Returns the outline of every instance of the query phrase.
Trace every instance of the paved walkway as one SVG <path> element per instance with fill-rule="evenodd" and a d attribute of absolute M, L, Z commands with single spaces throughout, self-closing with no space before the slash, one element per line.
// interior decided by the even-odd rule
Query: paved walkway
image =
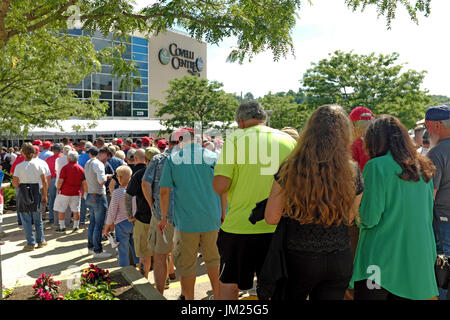
<path fill-rule="evenodd" d="M 108 259 L 94 259 L 92 255 L 88 254 L 87 245 L 87 237 L 88 223 L 81 227 L 81 233 L 70 233 L 70 228 L 67 228 L 67 234 L 59 234 L 55 232 L 55 228 L 48 225 L 47 221 L 44 221 L 44 233 L 48 246 L 29 252 L 22 250 L 26 243 L 25 237 L 22 227 L 17 225 L 17 216 L 15 212 L 5 210 L 3 222 L 4 231 L 8 234 L 4 239 L 6 244 L 0 246 L 1 254 L 1 263 L 3 284 L 8 288 L 33 284 L 38 276 L 42 273 L 53 274 L 56 280 L 64 281 L 68 279 L 72 279 L 74 274 L 79 275 L 80 271 L 92 263 L 104 269 L 118 268 L 117 249 L 112 249 L 107 241 L 103 242 L 104 250 L 114 254 Z M 208 276 L 201 258 L 199 258 L 195 291 L 195 300 L 202 300 L 210 299 L 212 292 Z M 181 292 L 179 277 L 170 283 L 170 289 L 165 290 L 164 295 L 168 300 L 177 300 Z M 149 282 L 154 284 L 153 271 L 149 275 Z M 243 298 L 247 297 L 249 293 L 243 293 Z"/>
<path fill-rule="evenodd" d="M 0 246 L 3 284 L 8 288 L 33 284 L 38 276 L 42 273 L 53 274 L 57 280 L 64 281 L 71 278 L 92 263 L 102 268 L 107 269 L 119 267 L 117 259 L 117 249 L 112 249 L 107 241 L 103 242 L 104 250 L 114 254 L 110 259 L 94 259 L 92 255 L 88 254 L 87 245 L 87 234 L 88 224 L 81 227 L 81 232 L 72 234 L 68 231 L 66 235 L 56 233 L 54 227 L 49 226 L 44 220 L 44 233 L 48 246 L 29 252 L 22 250 L 26 243 L 25 236 L 22 227 L 17 225 L 17 213 L 5 210 L 3 224 L 4 230 L 8 235 L 4 238 L 5 244 Z M 195 295 L 196 300 L 209 299 L 212 293 L 209 280 L 203 263 L 199 257 Z M 170 283 L 170 289 L 165 290 L 164 295 L 168 300 L 176 300 L 181 292 L 180 284 L 178 278 Z M 153 272 L 149 273 L 149 282 L 154 285 Z"/>

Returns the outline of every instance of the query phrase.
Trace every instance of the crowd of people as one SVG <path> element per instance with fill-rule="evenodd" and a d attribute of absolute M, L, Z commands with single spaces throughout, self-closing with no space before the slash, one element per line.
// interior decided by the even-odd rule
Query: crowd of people
<path fill-rule="evenodd" d="M 152 266 L 156 289 L 162 294 L 170 281 L 178 275 L 181 285 L 180 300 L 194 300 L 199 251 L 210 280 L 214 299 L 237 300 L 240 292 L 254 287 L 256 275 L 258 295 L 262 298 L 277 299 L 388 300 L 449 298 L 446 288 L 438 288 L 435 276 L 435 265 L 438 254 L 450 255 L 450 110 L 445 104 L 427 109 L 424 125 L 415 129 L 413 138 L 397 117 L 385 114 L 376 116 L 366 107 L 357 107 L 348 115 L 339 105 L 324 105 L 315 110 L 300 133 L 294 128 L 275 129 L 265 126 L 266 112 L 257 101 L 249 101 L 239 105 L 235 117 L 239 128 L 221 140 L 200 135 L 187 127 L 175 131 L 166 139 L 114 139 L 110 144 L 104 140 L 56 143 L 36 141 L 24 143 L 19 151 L 2 149 L 2 165 L 7 159 L 11 168 L 5 168 L 13 177 L 12 184 L 16 189 L 18 223 L 22 225 L 27 242 L 24 251 L 46 246 L 43 219 L 54 225 L 57 233 L 79 232 L 89 213 L 87 248 L 94 258 L 110 258 L 112 254 L 103 250 L 104 237 L 114 236 L 118 244 L 118 262 L 119 266 L 136 265 L 147 279 Z"/>

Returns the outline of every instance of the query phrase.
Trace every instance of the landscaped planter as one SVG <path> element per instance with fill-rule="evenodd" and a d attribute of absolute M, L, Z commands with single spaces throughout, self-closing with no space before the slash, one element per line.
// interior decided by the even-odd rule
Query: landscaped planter
<path fill-rule="evenodd" d="M 167 300 L 132 266 L 111 269 L 110 276 L 112 281 L 118 284 L 111 287 L 113 288 L 115 297 L 121 300 Z M 24 286 L 16 287 L 10 296 L 3 300 L 39 300 L 39 298 L 32 295 L 34 291 L 32 285 Z M 68 294 L 71 290 L 67 285 L 67 281 L 61 281 L 61 284 L 59 288 L 59 293 L 63 295 Z"/>

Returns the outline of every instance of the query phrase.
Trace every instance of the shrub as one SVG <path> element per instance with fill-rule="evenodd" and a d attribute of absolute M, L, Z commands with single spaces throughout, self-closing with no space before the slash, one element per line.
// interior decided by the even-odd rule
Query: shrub
<path fill-rule="evenodd" d="M 120 300 L 115 297 L 111 288 L 111 285 L 104 282 L 96 285 L 90 284 L 86 284 L 81 287 L 77 289 L 73 290 L 64 296 L 64 300 Z"/>
<path fill-rule="evenodd" d="M 111 283 L 111 279 L 109 275 L 109 271 L 106 270 L 106 271 L 96 266 L 96 265 L 91 264 L 90 263 L 89 268 L 83 270 L 81 278 L 81 285 L 88 284 L 94 284 L 94 285 L 99 283 L 104 282 L 109 285 Z"/>
<path fill-rule="evenodd" d="M 59 292 L 59 286 L 61 285 L 60 281 L 54 281 L 53 274 L 49 275 L 42 273 L 36 280 L 35 284 L 33 286 L 34 292 L 34 296 L 37 297 L 41 300 L 63 300 L 63 296 Z"/>
<path fill-rule="evenodd" d="M 3 189 L 4 205 L 5 207 L 10 205 L 13 204 L 13 203 L 15 199 L 15 188 L 11 186 L 12 187 L 10 187 Z"/>

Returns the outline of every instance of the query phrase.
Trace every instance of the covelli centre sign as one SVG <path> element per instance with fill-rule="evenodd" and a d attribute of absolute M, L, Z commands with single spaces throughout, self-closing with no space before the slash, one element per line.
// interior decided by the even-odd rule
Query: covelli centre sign
<path fill-rule="evenodd" d="M 178 47 L 176 43 L 170 43 L 168 51 L 166 48 L 162 48 L 159 52 L 159 59 L 162 65 L 166 65 L 171 63 L 172 67 L 177 70 L 180 68 L 186 68 L 190 74 L 200 76 L 200 72 L 204 69 L 204 65 L 203 58 L 199 57 L 195 59 L 195 55 L 193 51 L 186 50 Z"/>

